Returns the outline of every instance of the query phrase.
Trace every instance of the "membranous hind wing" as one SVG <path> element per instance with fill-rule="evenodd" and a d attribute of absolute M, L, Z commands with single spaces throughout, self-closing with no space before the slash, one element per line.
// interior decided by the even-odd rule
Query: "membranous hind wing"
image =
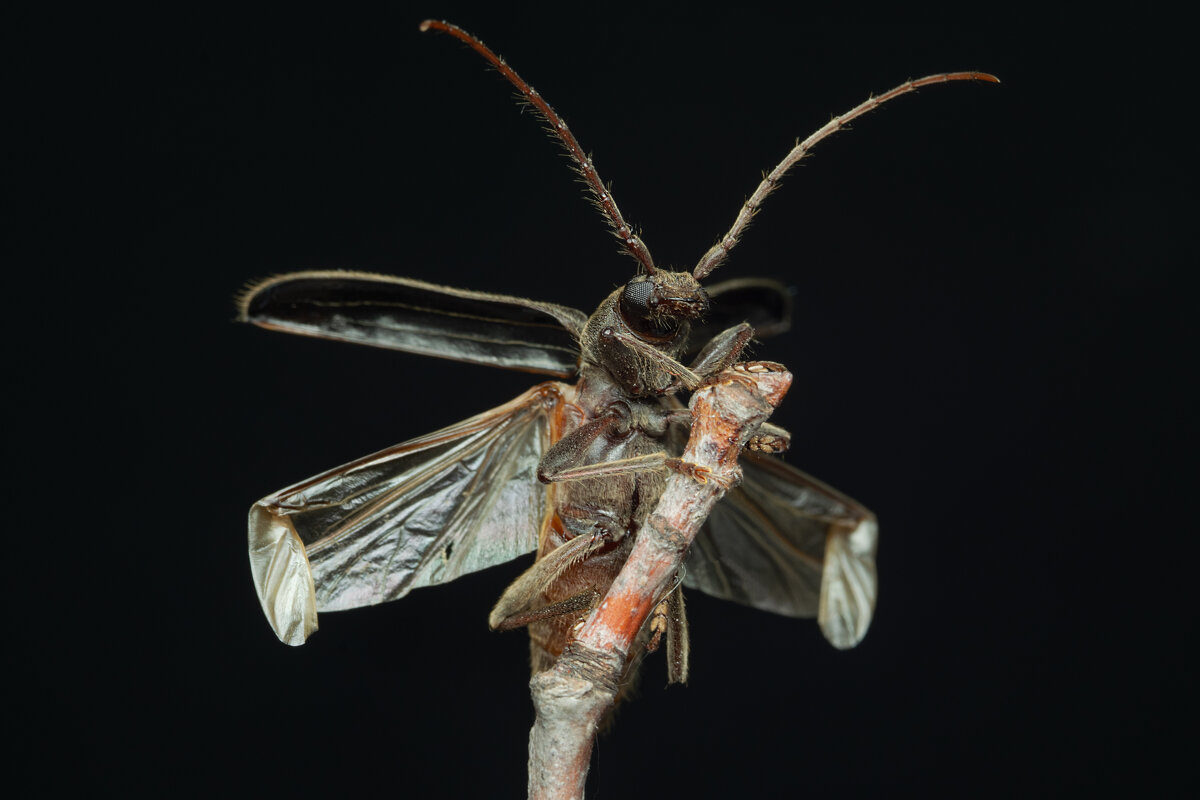
<path fill-rule="evenodd" d="M 563 306 L 523 298 L 445 287 L 401 277 L 349 271 L 306 271 L 277 276 L 250 286 L 238 299 L 239 319 L 269 329 L 481 364 L 568 378 L 577 374 L 579 352 L 578 337 L 587 318 L 582 312 Z"/>
<path fill-rule="evenodd" d="M 415 588 L 445 582 L 535 550 L 546 507 L 546 487 L 536 479 L 537 466 L 550 443 L 552 422 L 572 387 L 544 382 L 506 404 L 439 431 L 393 447 L 293 485 L 254 504 L 249 513 L 249 552 L 254 581 L 264 613 L 281 641 L 299 646 L 317 629 L 317 613 L 366 606 L 400 598 Z"/>
<path fill-rule="evenodd" d="M 763 610 L 796 617 L 817 617 L 824 636 L 837 648 L 855 647 L 867 632 L 876 600 L 876 556 L 878 529 L 874 515 L 852 499 L 782 462 L 745 451 L 740 458 L 745 480 L 717 504 L 691 548 L 683 585 Z"/>

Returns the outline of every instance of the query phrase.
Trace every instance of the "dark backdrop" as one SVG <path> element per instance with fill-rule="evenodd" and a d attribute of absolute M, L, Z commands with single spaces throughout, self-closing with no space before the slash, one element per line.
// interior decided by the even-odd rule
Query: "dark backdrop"
<path fill-rule="evenodd" d="M 820 146 L 768 203 L 720 276 L 773 276 L 796 289 L 794 330 L 754 351 L 792 367 L 796 384 L 774 420 L 795 432 L 788 461 L 861 499 L 882 522 L 878 616 L 860 648 L 834 652 L 811 621 L 785 619 L 690 594 L 694 665 L 690 686 L 666 688 L 661 657 L 645 664 L 640 691 L 596 749 L 590 796 L 832 794 L 1019 792 L 1170 780 L 1187 743 L 1171 726 L 1193 713 L 1192 666 L 1178 651 L 1195 617 L 1184 596 L 1195 468 L 1181 457 L 1196 433 L 1187 388 L 1194 370 L 1193 297 L 1184 291 L 1186 220 L 1167 45 L 1140 31 L 1001 32 L 993 20 L 875 29 L 737 9 L 719 15 L 491 12 L 436 6 L 381 17 L 248 20 L 205 13 L 73 23 L 83 49 L 49 38 L 13 80 L 38 110 L 21 117 L 37 179 L 22 199 L 48 288 L 87 280 L 87 322 L 72 327 L 68 399 L 94 409 L 103 445 L 83 449 L 86 482 L 101 488 L 81 512 L 55 479 L 39 509 L 35 556 L 20 562 L 13 662 L 25 670 L 9 698 L 24 736 L 15 758 L 34 780 L 296 795 L 521 796 L 531 715 L 524 635 L 488 633 L 485 614 L 524 562 L 498 567 L 390 605 L 327 616 L 304 648 L 279 645 L 260 613 L 245 564 L 245 511 L 253 500 L 314 473 L 502 403 L 537 377 L 270 333 L 233 323 L 233 295 L 251 279 L 302 268 L 356 268 L 559 302 L 588 310 L 633 272 L 534 117 L 514 104 L 509 86 L 451 38 L 416 31 L 423 14 L 441 14 L 478 34 L 522 72 L 566 118 L 661 264 L 689 267 L 728 225 L 764 170 L 829 117 L 908 78 L 957 68 L 994 71 L 1005 83 L 937 86 L 891 103 Z M 73 244 L 93 253 L 85 262 L 65 257 Z"/>

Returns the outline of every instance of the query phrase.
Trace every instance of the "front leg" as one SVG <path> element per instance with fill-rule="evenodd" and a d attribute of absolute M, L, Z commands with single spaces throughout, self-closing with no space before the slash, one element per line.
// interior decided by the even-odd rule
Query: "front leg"
<path fill-rule="evenodd" d="M 754 335 L 754 329 L 748 324 L 744 322 L 723 331 L 713 338 L 698 354 L 691 367 L 692 371 L 706 378 L 714 375 L 731 366 L 741 355 L 744 349 Z"/>
<path fill-rule="evenodd" d="M 724 331 L 712 339 L 700 353 L 690 368 L 638 337 L 608 329 L 603 334 L 617 339 L 674 377 L 676 388 L 680 386 L 692 392 L 707 378 L 717 374 L 734 363 L 753 336 L 755 330 L 747 323 L 743 322 Z"/>

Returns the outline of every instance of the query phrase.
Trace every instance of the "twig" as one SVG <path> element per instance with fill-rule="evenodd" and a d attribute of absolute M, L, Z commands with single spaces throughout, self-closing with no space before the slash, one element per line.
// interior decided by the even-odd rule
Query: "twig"
<path fill-rule="evenodd" d="M 606 596 L 550 670 L 535 675 L 530 682 L 537 717 L 530 735 L 528 797 L 540 800 L 582 798 L 591 750 L 601 719 L 613 703 L 624 666 L 636 635 L 680 568 L 691 543 L 716 502 L 742 478 L 736 461 L 742 447 L 780 402 L 790 386 L 792 376 L 780 363 L 751 362 L 734 365 L 700 387 L 691 397 L 692 429 L 682 460 L 698 467 L 692 475 L 672 474 L 659 503 L 640 532 L 628 560 Z"/>

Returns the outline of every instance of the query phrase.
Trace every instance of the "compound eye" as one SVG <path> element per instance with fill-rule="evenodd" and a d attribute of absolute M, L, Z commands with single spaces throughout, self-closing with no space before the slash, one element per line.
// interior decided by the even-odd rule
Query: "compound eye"
<path fill-rule="evenodd" d="M 654 291 L 654 286 L 653 282 L 646 280 L 628 282 L 623 289 L 620 302 L 622 315 L 631 326 L 637 327 L 636 322 L 647 319 L 651 311 L 651 301 Z"/>
<path fill-rule="evenodd" d="M 649 339 L 662 340 L 671 338 L 677 333 L 679 326 L 678 321 L 660 313 L 656 314 L 659 305 L 654 282 L 649 280 L 641 280 L 628 282 L 622 290 L 620 301 L 620 314 L 625 323 L 634 331 Z"/>

